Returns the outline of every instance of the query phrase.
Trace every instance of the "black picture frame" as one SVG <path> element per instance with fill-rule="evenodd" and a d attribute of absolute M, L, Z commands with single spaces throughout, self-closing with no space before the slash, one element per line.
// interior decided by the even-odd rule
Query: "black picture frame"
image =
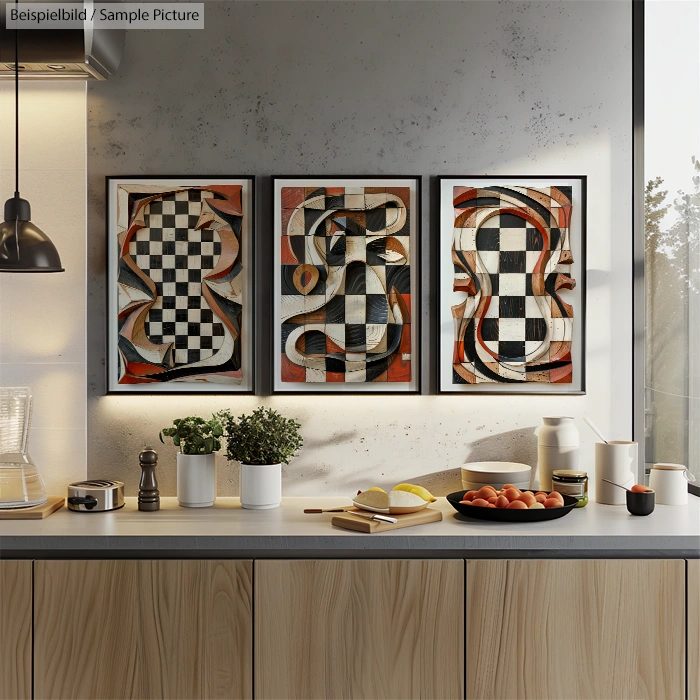
<path fill-rule="evenodd" d="M 105 265 L 106 273 L 105 296 L 105 395 L 158 395 L 162 396 L 173 395 L 178 396 L 197 395 L 256 395 L 256 373 L 257 367 L 255 341 L 257 308 L 256 299 L 256 277 L 255 273 L 256 259 L 256 194 L 258 182 L 256 176 L 246 175 L 229 175 L 169 174 L 149 175 L 138 174 L 134 175 L 113 175 L 105 176 Z M 111 310 L 110 306 L 111 256 L 110 236 L 112 209 L 113 204 L 110 191 L 111 183 L 128 180 L 145 183 L 159 181 L 186 181 L 207 180 L 212 183 L 218 180 L 247 181 L 249 185 L 249 196 L 250 200 L 248 233 L 249 237 L 248 257 L 250 281 L 248 285 L 250 296 L 249 322 L 251 339 L 250 346 L 250 388 L 242 389 L 230 388 L 212 383 L 212 389 L 179 389 L 157 390 L 165 384 L 148 384 L 150 389 L 134 390 L 132 385 L 125 385 L 125 389 L 112 389 L 111 372 L 116 369 L 110 357 L 113 336 Z"/>
<path fill-rule="evenodd" d="M 280 390 L 276 386 L 277 382 L 275 356 L 278 352 L 276 333 L 276 328 L 278 321 L 276 311 L 276 287 L 278 261 L 275 254 L 276 247 L 273 241 L 271 260 L 269 269 L 273 282 L 273 302 L 270 317 L 270 368 L 271 372 L 270 391 L 271 395 L 326 395 L 330 396 L 347 395 L 418 395 L 422 393 L 422 374 L 423 340 L 421 334 L 421 320 L 423 299 L 422 270 L 422 214 L 423 208 L 422 195 L 423 177 L 419 175 L 388 175 L 384 174 L 370 175 L 307 175 L 272 175 L 272 198 L 271 209 L 273 238 L 277 227 L 276 195 L 278 182 L 286 180 L 315 182 L 322 186 L 321 182 L 332 181 L 395 181 L 399 180 L 412 181 L 415 185 L 415 198 L 416 212 L 414 217 L 415 225 L 415 243 L 416 259 L 411 258 L 411 266 L 415 265 L 416 274 L 415 279 L 416 299 L 411 298 L 411 323 L 415 325 L 415 343 L 412 352 L 418 349 L 418 358 L 412 360 L 412 370 L 416 377 L 415 388 L 404 390 L 389 390 L 379 391 L 372 388 L 373 382 L 354 384 L 352 389 L 338 390 L 320 390 L 313 388 L 315 383 L 309 383 L 309 389 Z"/>
<path fill-rule="evenodd" d="M 434 364 L 434 377 L 437 395 L 487 395 L 491 396 L 500 395 L 506 396 L 519 395 L 542 396 L 586 396 L 587 354 L 586 318 L 587 278 L 587 175 L 537 175 L 519 174 L 517 175 L 442 175 L 435 178 L 434 185 L 434 200 L 436 204 L 436 211 L 434 219 L 435 232 L 433 254 L 435 261 L 433 270 L 437 287 L 436 336 L 435 342 L 436 360 Z M 557 391 L 547 390 L 531 391 L 514 384 L 508 384 L 513 390 L 474 389 L 450 390 L 443 389 L 441 383 L 442 342 L 441 323 L 444 300 L 442 290 L 441 257 L 441 247 L 444 222 L 442 214 L 442 182 L 448 180 L 471 180 L 510 181 L 519 179 L 549 182 L 556 180 L 579 180 L 581 189 L 581 271 L 576 280 L 581 289 L 581 307 L 579 312 L 581 340 L 581 388 L 574 390 L 563 390 Z M 535 383 L 523 383 L 531 386 Z"/>

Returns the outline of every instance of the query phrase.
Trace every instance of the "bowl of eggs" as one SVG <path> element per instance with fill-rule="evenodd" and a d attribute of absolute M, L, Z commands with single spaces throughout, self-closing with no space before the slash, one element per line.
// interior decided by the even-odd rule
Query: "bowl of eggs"
<path fill-rule="evenodd" d="M 460 491 L 447 495 L 447 500 L 459 513 L 468 517 L 485 520 L 505 522 L 531 522 L 557 519 L 571 512 L 578 502 L 576 498 L 556 492 L 522 490 L 512 484 L 505 484 L 502 488 L 498 489 L 490 485 L 485 485 L 478 490 Z"/>

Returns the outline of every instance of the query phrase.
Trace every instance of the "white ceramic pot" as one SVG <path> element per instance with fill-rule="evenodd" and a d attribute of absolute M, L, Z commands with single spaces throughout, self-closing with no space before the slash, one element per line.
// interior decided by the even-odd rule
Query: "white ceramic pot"
<path fill-rule="evenodd" d="M 189 455 L 178 453 L 177 458 L 177 496 L 180 506 L 187 507 L 207 507 L 213 505 L 216 497 L 216 473 L 215 454 L 199 455 Z"/>
<path fill-rule="evenodd" d="M 240 479 L 240 495 L 242 508 L 251 509 L 269 509 L 279 507 L 281 500 L 281 487 L 282 477 L 281 464 L 267 465 L 259 465 L 241 464 Z"/>
<path fill-rule="evenodd" d="M 538 431 L 538 466 L 539 488 L 548 491 L 552 491 L 552 472 L 559 469 L 578 470 L 579 458 L 579 434 L 572 417 L 542 417 L 543 424 Z"/>
<path fill-rule="evenodd" d="M 623 490 L 604 481 L 604 478 L 629 489 L 636 482 L 638 454 L 638 446 L 636 442 L 620 441 L 611 441 L 607 443 L 595 443 L 595 499 L 597 503 L 613 505 L 626 505 L 626 494 Z"/>
<path fill-rule="evenodd" d="M 695 481 L 693 476 L 684 465 L 668 463 L 658 463 L 653 465 L 650 474 L 649 487 L 656 492 L 656 503 L 664 505 L 686 505 L 688 501 L 688 481 Z"/>
<path fill-rule="evenodd" d="M 487 484 L 500 488 L 507 483 L 513 484 L 521 489 L 528 489 L 530 485 L 531 473 L 531 467 L 525 464 L 508 462 L 489 461 L 485 462 L 466 463 L 461 468 L 462 487 L 467 490 L 477 490 Z"/>

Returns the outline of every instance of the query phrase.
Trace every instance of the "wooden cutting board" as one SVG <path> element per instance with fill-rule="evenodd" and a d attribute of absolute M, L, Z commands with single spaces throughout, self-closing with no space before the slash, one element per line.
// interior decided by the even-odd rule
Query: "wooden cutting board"
<path fill-rule="evenodd" d="M 40 519 L 44 519 L 63 506 L 65 502 L 65 497 L 49 496 L 47 502 L 42 505 L 30 508 L 0 509 L 0 520 L 20 520 L 27 519 L 31 520 Z"/>
<path fill-rule="evenodd" d="M 442 512 L 428 507 L 418 512 L 400 515 L 390 516 L 396 518 L 398 522 L 394 524 L 368 519 L 359 516 L 355 516 L 350 512 L 341 515 L 337 515 L 332 518 L 331 522 L 333 526 L 356 531 L 370 533 L 383 532 L 442 520 Z"/>

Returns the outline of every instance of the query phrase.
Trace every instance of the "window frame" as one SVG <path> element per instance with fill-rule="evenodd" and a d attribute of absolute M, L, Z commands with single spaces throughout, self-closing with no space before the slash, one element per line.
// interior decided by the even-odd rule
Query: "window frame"
<path fill-rule="evenodd" d="M 632 413 L 632 437 L 638 444 L 638 479 L 643 484 L 646 468 L 645 439 L 646 426 L 645 389 L 645 254 L 644 206 L 645 187 L 644 150 L 645 87 L 645 0 L 632 0 L 632 186 L 633 290 L 632 386 L 633 390 Z M 688 491 L 700 497 L 700 485 L 688 483 Z"/>

